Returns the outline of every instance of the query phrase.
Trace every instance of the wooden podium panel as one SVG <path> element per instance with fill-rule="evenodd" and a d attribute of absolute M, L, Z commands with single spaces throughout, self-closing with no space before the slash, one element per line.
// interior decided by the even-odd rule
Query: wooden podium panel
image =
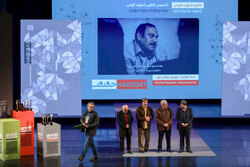
<path fill-rule="evenodd" d="M 11 112 L 11 116 L 12 118 L 20 120 L 20 144 L 20 154 L 21 156 L 28 155 L 34 155 L 34 111 L 30 111 L 28 110 L 24 111 L 20 111 L 12 110 Z"/>
<path fill-rule="evenodd" d="M 7 119 L 0 119 L 0 159 L 4 161 L 7 160 L 16 159 L 20 159 L 20 121 L 15 119 L 9 118 L 5 118 Z"/>

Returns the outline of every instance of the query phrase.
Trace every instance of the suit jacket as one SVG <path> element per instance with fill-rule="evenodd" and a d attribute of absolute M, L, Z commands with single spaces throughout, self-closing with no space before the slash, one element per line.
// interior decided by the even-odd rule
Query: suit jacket
<path fill-rule="evenodd" d="M 156 116 L 155 116 L 157 123 L 157 129 L 160 130 L 165 130 L 165 128 L 168 130 L 171 130 L 171 125 L 173 121 L 173 116 L 174 118 L 171 108 L 168 107 L 166 111 L 167 112 L 166 116 L 166 120 L 169 125 L 167 128 L 165 126 L 164 128 L 164 109 L 163 111 L 162 107 L 161 107 L 157 109 L 156 112 Z"/>
<path fill-rule="evenodd" d="M 99 126 L 99 117 L 97 112 L 93 111 L 91 112 L 93 112 L 90 116 L 87 124 L 88 126 L 88 128 L 86 128 L 86 135 L 88 135 L 95 136 L 97 131 L 97 127 Z M 86 117 L 88 113 L 88 110 L 86 110 L 80 120 L 81 123 L 85 123 Z"/>
<path fill-rule="evenodd" d="M 187 117 L 188 129 L 191 129 L 192 127 L 193 115 L 192 108 L 188 107 L 187 107 L 186 111 L 187 113 Z M 177 111 L 176 115 L 177 125 L 177 129 L 179 129 L 183 126 L 180 125 L 184 122 L 181 122 L 181 115 L 180 113 L 182 109 L 180 108 L 178 108 Z"/>
<path fill-rule="evenodd" d="M 142 128 L 143 130 L 143 125 L 145 120 L 146 122 L 145 116 L 145 112 L 143 108 L 143 106 L 141 106 L 137 108 L 136 112 L 137 124 L 138 128 Z M 154 118 L 153 111 L 151 107 L 147 107 L 147 116 L 150 117 L 150 121 L 146 123 L 148 124 L 147 125 L 148 129 L 150 129 L 151 124 L 151 120 Z"/>
<path fill-rule="evenodd" d="M 117 113 L 117 121 L 119 125 L 119 137 L 124 138 L 125 138 L 126 134 L 126 129 L 127 131 L 126 125 L 126 121 L 124 112 L 121 109 L 121 111 Z M 128 121 L 129 126 L 128 131 L 130 136 L 132 136 L 132 130 L 133 116 L 130 110 L 127 111 Z"/>

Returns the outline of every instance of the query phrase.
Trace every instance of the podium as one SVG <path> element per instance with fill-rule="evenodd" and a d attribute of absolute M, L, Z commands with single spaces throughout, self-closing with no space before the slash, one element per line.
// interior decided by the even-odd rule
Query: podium
<path fill-rule="evenodd" d="M 37 123 L 37 155 L 44 157 L 50 157 L 57 156 L 61 156 L 61 125 L 53 122 L 53 125 L 48 124 L 45 126 L 40 123 Z"/>
<path fill-rule="evenodd" d="M 21 156 L 28 155 L 34 155 L 34 111 L 24 110 L 26 111 L 20 111 L 12 110 L 11 113 L 11 117 L 15 119 L 20 120 L 20 144 L 20 154 Z"/>
<path fill-rule="evenodd" d="M 0 119 L 0 159 L 4 161 L 7 160 L 16 159 L 20 159 L 20 121 L 15 119 L 9 118 L 5 118 L 7 119 Z"/>

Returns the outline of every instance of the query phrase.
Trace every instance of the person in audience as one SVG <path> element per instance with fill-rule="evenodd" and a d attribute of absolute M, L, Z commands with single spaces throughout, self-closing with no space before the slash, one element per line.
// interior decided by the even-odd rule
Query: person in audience
<path fill-rule="evenodd" d="M 120 149 L 122 154 L 124 154 L 124 141 L 126 137 L 127 145 L 127 152 L 131 154 L 132 154 L 131 147 L 131 143 L 132 129 L 133 117 L 132 112 L 128 109 L 128 105 L 123 105 L 121 111 L 117 113 L 117 121 L 119 125 L 119 129 L 120 145 Z"/>
<path fill-rule="evenodd" d="M 85 141 L 84 148 L 81 155 L 78 159 L 79 161 L 83 161 L 84 158 L 89 148 L 89 146 L 92 150 L 94 155 L 93 158 L 90 159 L 90 161 L 98 161 L 98 157 L 96 149 L 94 142 L 94 135 L 95 137 L 97 130 L 98 125 L 99 127 L 99 117 L 97 112 L 95 110 L 94 112 L 95 105 L 93 102 L 89 102 L 87 105 L 88 110 L 86 110 L 80 120 L 80 121 L 82 124 L 86 129 L 86 137 Z"/>
<path fill-rule="evenodd" d="M 177 129 L 179 130 L 180 142 L 180 148 L 179 153 L 182 153 L 184 150 L 184 137 L 186 140 L 186 151 L 190 153 L 192 153 L 191 149 L 190 148 L 190 134 L 192 126 L 193 116 L 192 108 L 188 107 L 187 106 L 187 101 L 185 100 L 181 100 L 180 104 L 180 108 L 177 109 L 176 117 L 177 123 Z"/>
<path fill-rule="evenodd" d="M 156 115 L 155 117 L 157 122 L 158 136 L 158 152 L 160 153 L 162 150 L 162 141 L 165 133 L 167 147 L 167 151 L 169 152 L 173 152 L 171 150 L 171 125 L 173 121 L 173 114 L 171 108 L 168 107 L 168 102 L 165 100 L 161 100 L 160 105 L 161 103 L 161 107 L 156 110 Z"/>
<path fill-rule="evenodd" d="M 149 148 L 150 134 L 151 121 L 154 117 L 153 113 L 153 109 L 152 108 L 148 106 L 148 100 L 147 98 L 143 98 L 142 100 L 142 104 L 141 106 L 137 108 L 136 112 L 136 116 L 138 129 L 138 143 L 139 149 L 141 153 L 147 152 Z M 143 142 L 145 136 L 145 144 L 143 147 Z"/>

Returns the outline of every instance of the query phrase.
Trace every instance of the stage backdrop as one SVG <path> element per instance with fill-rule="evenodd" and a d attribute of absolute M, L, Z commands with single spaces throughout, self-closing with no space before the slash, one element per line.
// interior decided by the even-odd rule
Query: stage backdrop
<path fill-rule="evenodd" d="M 81 21 L 75 20 L 69 20 L 65 21 L 61 20 L 21 20 L 21 96 L 22 100 L 28 99 L 32 101 L 32 110 L 35 111 L 35 116 L 41 116 L 41 114 L 45 114 L 51 113 L 60 117 L 67 116 L 81 115 L 81 58 L 82 60 L 81 51 Z"/>
<path fill-rule="evenodd" d="M 153 1 L 141 0 L 52 0 L 52 13 L 53 19 L 77 19 L 82 20 L 82 30 L 83 34 L 82 51 L 82 99 L 86 100 L 91 99 L 140 99 L 145 96 L 151 99 L 160 99 L 164 98 L 169 99 L 220 99 L 221 95 L 222 39 L 222 26 L 224 21 L 229 20 L 237 21 L 238 17 L 238 0 L 231 0 L 230 3 L 226 0 L 191 0 L 187 2 L 181 2 L 161 0 Z M 136 29 L 142 23 L 149 23 L 154 25 L 157 30 L 157 44 L 149 44 L 155 48 L 155 52 L 158 57 L 158 61 L 150 64 L 135 64 L 132 58 L 136 58 L 133 44 Z"/>
<path fill-rule="evenodd" d="M 11 14 L 0 14 L 0 23 L 1 21 L 0 28 L 0 38 L 1 36 L 0 45 L 0 81 L 1 79 L 0 86 L 0 119 L 1 117 L 5 117 L 10 114 L 10 112 L 13 108 L 13 51 L 12 53 L 13 46 L 12 23 L 12 19 L 13 19 Z M 8 111 L 7 115 L 6 115 L 6 111 Z"/>
<path fill-rule="evenodd" d="M 222 92 L 222 111 L 221 116 L 243 116 L 250 117 L 250 56 L 250 22 L 231 22 L 227 21 L 229 22 L 224 22 L 223 27 L 223 69 Z"/>

